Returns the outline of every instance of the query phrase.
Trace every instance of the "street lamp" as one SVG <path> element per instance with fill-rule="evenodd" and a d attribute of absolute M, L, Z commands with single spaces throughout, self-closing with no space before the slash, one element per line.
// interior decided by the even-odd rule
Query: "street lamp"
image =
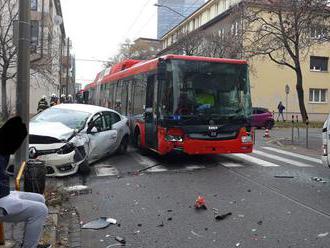
<path fill-rule="evenodd" d="M 154 6 L 159 7 L 167 8 L 169 10 L 179 15 L 184 18 L 186 18 L 186 16 L 185 16 L 179 12 L 172 8 L 168 6 L 155 3 Z"/>

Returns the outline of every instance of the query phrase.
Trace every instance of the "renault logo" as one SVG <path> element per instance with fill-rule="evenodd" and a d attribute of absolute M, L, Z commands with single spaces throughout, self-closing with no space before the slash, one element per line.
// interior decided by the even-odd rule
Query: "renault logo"
<path fill-rule="evenodd" d="M 34 147 L 30 147 L 29 150 L 29 158 L 34 159 L 36 157 L 37 153 L 37 149 Z"/>

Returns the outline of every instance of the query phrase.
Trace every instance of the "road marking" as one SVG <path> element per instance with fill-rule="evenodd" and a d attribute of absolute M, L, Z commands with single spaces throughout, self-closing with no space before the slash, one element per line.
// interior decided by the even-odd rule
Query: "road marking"
<path fill-rule="evenodd" d="M 272 159 L 276 160 L 290 164 L 300 167 L 314 167 L 311 165 L 307 164 L 297 161 L 290 159 L 284 158 L 279 156 L 266 153 L 261 151 L 255 150 L 254 149 L 253 153 L 256 154 Z"/>
<path fill-rule="evenodd" d="M 280 166 L 280 165 L 269 162 L 258 158 L 256 158 L 246 154 L 235 154 L 231 155 L 231 156 L 239 158 L 251 162 L 260 166 L 267 167 L 276 167 Z"/>
<path fill-rule="evenodd" d="M 185 170 L 191 171 L 194 170 L 204 169 L 207 167 L 203 165 L 192 165 L 190 166 L 185 166 Z"/>
<path fill-rule="evenodd" d="M 115 168 L 111 166 L 96 166 L 95 169 L 96 174 L 98 177 L 105 176 L 117 176 L 119 173 L 119 171 Z"/>
<path fill-rule="evenodd" d="M 293 157 L 302 158 L 302 159 L 321 164 L 322 164 L 322 163 L 321 159 L 318 159 L 303 155 L 299 154 L 286 151 L 271 147 L 263 147 L 261 148 L 276 152 L 277 153 L 279 153 L 291 156 Z"/>
<path fill-rule="evenodd" d="M 137 160 L 138 163 L 145 167 L 148 167 L 153 166 L 157 164 L 158 164 L 158 162 L 149 158 L 145 156 L 143 156 L 138 153 L 130 153 L 131 156 L 136 160 Z"/>
<path fill-rule="evenodd" d="M 148 172 L 155 173 L 160 172 L 164 172 L 169 170 L 163 166 L 159 165 L 154 167 L 153 167 L 145 171 Z"/>
<path fill-rule="evenodd" d="M 243 167 L 243 165 L 239 163 L 225 162 L 221 162 L 220 164 L 226 167 L 230 168 L 234 168 Z"/>

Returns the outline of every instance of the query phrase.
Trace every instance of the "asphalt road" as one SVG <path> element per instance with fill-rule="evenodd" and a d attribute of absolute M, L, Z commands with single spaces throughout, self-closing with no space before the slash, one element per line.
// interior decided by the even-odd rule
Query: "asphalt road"
<path fill-rule="evenodd" d="M 254 153 L 249 155 L 207 156 L 195 156 L 191 157 L 177 154 L 161 158 L 153 154 L 142 155 L 132 147 L 126 155 L 114 155 L 94 165 L 92 173 L 87 177 L 75 176 L 57 180 L 67 186 L 82 184 L 88 185 L 92 189 L 92 193 L 71 196 L 70 201 L 77 208 L 80 220 L 84 223 L 102 216 L 116 218 L 120 224 L 100 230 L 81 230 L 81 247 L 115 247 L 119 245 L 115 239 L 116 235 L 125 238 L 127 247 L 159 248 L 174 247 L 200 248 L 209 247 L 272 247 L 317 247 L 330 247 L 330 169 L 322 167 L 316 152 L 294 152 L 286 147 L 275 147 L 269 140 L 262 138 L 262 130 L 259 130 Z M 196 210 L 193 204 L 199 195 L 205 197 L 208 210 Z M 218 222 L 215 218 L 216 212 L 220 214 L 233 213 L 225 219 Z M 321 177 L 325 182 L 314 181 L 313 177 Z"/>

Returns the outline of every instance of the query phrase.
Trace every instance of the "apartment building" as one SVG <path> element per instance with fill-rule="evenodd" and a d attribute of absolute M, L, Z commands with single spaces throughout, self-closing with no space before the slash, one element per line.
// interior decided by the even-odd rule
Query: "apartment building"
<path fill-rule="evenodd" d="M 210 0 L 169 31 L 161 38 L 162 50 L 161 54 L 165 54 L 177 52 L 176 47 L 178 43 L 180 34 L 189 35 L 198 33 L 202 33 L 204 37 L 203 47 L 210 47 L 211 45 L 207 37 L 210 34 L 217 34 L 217 40 L 227 40 L 229 48 L 234 43 L 238 43 L 235 52 L 231 51 L 223 51 L 221 56 L 225 57 L 246 59 L 243 48 L 247 45 L 241 13 L 244 0 Z M 271 61 L 268 56 L 257 56 L 249 59 L 252 100 L 253 105 L 257 107 L 265 107 L 273 111 L 277 112 L 277 106 L 280 100 L 285 104 L 289 116 L 300 113 L 296 88 L 296 77 L 295 72 L 287 67 L 278 65 Z M 312 46 L 302 59 L 303 88 L 305 104 L 310 120 L 316 120 L 323 121 L 329 113 L 330 107 L 329 99 L 330 77 L 329 68 L 330 42 Z M 311 38 L 317 39 L 325 36 L 326 29 L 323 27 L 311 29 Z M 195 55 L 205 55 L 203 52 L 199 53 Z M 286 92 L 285 88 L 290 90 Z"/>
<path fill-rule="evenodd" d="M 74 93 L 73 66 L 73 57 L 67 53 L 67 43 L 60 0 L 31 0 L 31 49 L 30 60 L 31 64 L 30 77 L 30 115 L 37 113 L 37 106 L 38 102 L 43 95 L 50 99 L 51 94 L 59 95 L 61 92 L 61 85 L 64 84 L 63 78 L 70 78 L 66 81 L 70 84 L 68 88 L 72 88 L 72 94 Z M 15 113 L 16 91 L 16 78 L 14 77 L 7 81 L 7 105 L 10 113 Z M 13 30 L 13 43 L 15 46 L 15 39 L 17 39 L 17 25 L 13 25 L 9 30 Z M 16 68 L 15 63 L 10 67 L 14 74 Z M 18 6 L 13 5 L 13 12 L 17 12 Z M 9 12 L 4 11 L 3 15 Z M 65 63 L 65 61 L 70 61 L 70 63 Z"/>

